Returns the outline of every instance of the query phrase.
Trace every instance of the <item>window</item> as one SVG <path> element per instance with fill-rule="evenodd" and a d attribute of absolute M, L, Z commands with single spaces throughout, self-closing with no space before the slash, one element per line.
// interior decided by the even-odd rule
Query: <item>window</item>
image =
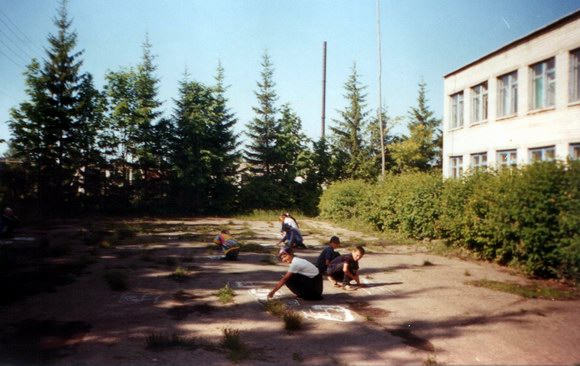
<path fill-rule="evenodd" d="M 575 143 L 577 144 L 570 144 L 570 158 L 573 160 L 580 160 L 580 143 Z"/>
<path fill-rule="evenodd" d="M 517 151 L 515 150 L 506 150 L 504 151 L 498 151 L 497 156 L 497 158 L 498 164 L 500 168 L 511 167 L 516 167 L 517 165 Z"/>
<path fill-rule="evenodd" d="M 517 75 L 517 71 L 504 75 L 498 78 L 498 116 L 500 117 L 513 115 L 517 114 L 517 102 L 518 94 Z"/>
<path fill-rule="evenodd" d="M 487 153 L 479 153 L 477 154 L 472 154 L 471 157 L 471 167 L 473 170 L 477 170 L 484 169 L 487 167 Z"/>
<path fill-rule="evenodd" d="M 450 176 L 454 178 L 457 178 L 461 176 L 463 172 L 463 158 L 460 156 L 456 156 L 454 157 L 450 157 Z"/>
<path fill-rule="evenodd" d="M 487 82 L 486 82 L 471 88 L 472 96 L 471 122 L 476 123 L 481 122 L 487 120 L 488 116 L 488 103 Z"/>
<path fill-rule="evenodd" d="M 532 99 L 531 103 L 532 109 L 539 109 L 554 106 L 555 102 L 555 58 L 550 59 L 531 66 L 532 74 L 532 84 L 531 88 L 532 94 Z"/>
<path fill-rule="evenodd" d="M 555 158 L 555 148 L 554 146 L 550 146 L 548 147 L 534 148 L 529 150 L 530 154 L 530 162 L 543 161 L 553 161 Z"/>
<path fill-rule="evenodd" d="M 461 127 L 463 126 L 463 92 L 460 92 L 451 96 L 451 129 Z"/>
<path fill-rule="evenodd" d="M 570 82 L 569 97 L 569 101 L 572 102 L 580 101 L 580 48 L 570 52 Z"/>

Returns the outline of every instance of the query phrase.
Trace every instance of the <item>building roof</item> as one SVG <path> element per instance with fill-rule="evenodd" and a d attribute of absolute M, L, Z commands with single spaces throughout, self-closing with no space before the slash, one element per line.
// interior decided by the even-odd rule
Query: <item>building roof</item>
<path fill-rule="evenodd" d="M 444 78 L 446 78 L 462 71 L 474 65 L 484 61 L 496 55 L 506 51 L 539 36 L 549 32 L 575 20 L 580 17 L 580 9 L 575 11 L 524 36 L 485 55 L 445 75 Z"/>

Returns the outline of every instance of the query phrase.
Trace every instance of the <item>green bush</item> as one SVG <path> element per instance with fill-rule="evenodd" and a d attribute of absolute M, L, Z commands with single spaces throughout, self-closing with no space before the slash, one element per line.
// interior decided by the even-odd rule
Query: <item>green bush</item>
<path fill-rule="evenodd" d="M 358 218 L 361 216 L 359 210 L 364 201 L 370 185 L 360 180 L 347 181 L 337 182 L 331 185 L 322 195 L 320 203 L 320 212 L 322 217 L 334 220 L 347 220 L 353 218 Z"/>
<path fill-rule="evenodd" d="M 407 173 L 387 176 L 383 181 L 375 184 L 355 180 L 335 183 L 322 194 L 320 205 L 321 217 L 341 221 L 352 219 L 367 223 L 379 230 L 397 232 L 411 238 L 442 238 L 452 245 L 466 248 L 478 254 L 481 258 L 519 267 L 529 275 L 545 277 L 566 277 L 579 279 L 580 270 L 580 161 L 564 163 L 537 163 L 518 169 L 506 169 L 499 171 L 476 172 L 459 179 L 450 179 L 443 181 L 439 175 L 422 173 Z"/>

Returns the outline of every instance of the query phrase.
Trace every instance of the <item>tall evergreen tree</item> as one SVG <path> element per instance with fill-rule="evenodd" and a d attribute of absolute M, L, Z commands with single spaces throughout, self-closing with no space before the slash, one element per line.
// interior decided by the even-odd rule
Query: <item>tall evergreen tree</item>
<path fill-rule="evenodd" d="M 273 74 L 274 70 L 269 54 L 265 52 L 262 59 L 262 63 L 261 80 L 257 82 L 258 89 L 255 93 L 258 100 L 258 106 L 252 108 L 256 116 L 247 126 L 247 134 L 250 139 L 245 151 L 245 160 L 250 165 L 250 169 L 254 174 L 269 177 L 281 161 L 280 155 L 276 145 L 277 139 L 280 133 L 280 125 L 277 117 L 278 109 L 275 104 L 278 98 L 274 88 Z"/>
<path fill-rule="evenodd" d="M 227 88 L 224 83 L 225 78 L 224 73 L 224 69 L 219 61 L 215 78 L 216 84 L 213 89 L 215 97 L 214 104 L 212 108 L 213 122 L 210 126 L 210 140 L 207 146 L 213 150 L 212 164 L 210 175 L 210 179 L 209 196 L 211 197 L 210 206 L 210 210 L 217 213 L 231 212 L 235 205 L 237 191 L 235 183 L 240 158 L 238 136 L 234 130 L 237 119 L 227 106 L 228 100 L 225 95 Z"/>
<path fill-rule="evenodd" d="M 365 150 L 365 140 L 364 135 L 366 128 L 368 111 L 365 110 L 366 106 L 366 95 L 364 92 L 367 86 L 362 86 L 359 80 L 360 77 L 356 69 L 356 64 L 353 63 L 352 72 L 344 86 L 346 93 L 344 96 L 347 101 L 348 105 L 344 110 L 339 111 L 341 119 L 333 120 L 336 125 L 331 127 L 332 135 L 332 140 L 337 150 L 337 166 L 342 173 L 339 173 L 341 177 L 356 178 L 360 178 L 366 175 L 364 166 L 369 157 Z"/>
<path fill-rule="evenodd" d="M 426 90 L 426 83 L 422 80 L 419 84 L 417 103 L 417 107 L 411 107 L 408 116 L 409 137 L 398 143 L 392 146 L 392 154 L 400 171 L 411 170 L 426 171 L 435 166 L 439 166 L 441 161 L 442 137 L 440 128 L 441 120 L 434 117 L 434 112 L 429 109 L 427 105 Z"/>
<path fill-rule="evenodd" d="M 80 135 L 85 129 L 80 125 L 87 120 L 78 117 L 79 91 L 81 84 L 80 68 L 82 64 L 80 57 L 83 51 L 75 52 L 77 33 L 70 30 L 72 22 L 69 18 L 66 7 L 67 2 L 62 0 L 53 24 L 57 27 L 57 34 L 48 36 L 49 46 L 42 67 L 34 60 L 28 68 L 26 75 L 29 96 L 31 100 L 20 105 L 19 109 L 13 110 L 12 119 L 9 123 L 12 130 L 14 152 L 38 168 L 37 174 L 38 190 L 42 208 L 54 210 L 64 209 L 67 202 L 72 202 L 76 195 L 74 181 L 76 173 L 80 168 L 77 158 L 82 153 L 78 151 Z M 37 146 L 31 146 L 36 140 Z M 25 141 L 24 136 L 30 139 Z"/>
<path fill-rule="evenodd" d="M 274 69 L 269 56 L 266 51 L 262 58 L 261 80 L 257 82 L 258 89 L 255 93 L 258 100 L 258 106 L 252 108 L 255 114 L 254 119 L 248 124 L 246 133 L 250 140 L 247 144 L 244 153 L 244 157 L 248 167 L 248 172 L 243 175 L 240 196 L 243 208 L 278 208 L 287 206 L 287 194 L 277 187 L 282 179 L 281 173 L 283 160 L 280 149 L 277 145 L 281 134 L 281 129 L 276 102 L 278 98 L 274 89 L 275 85 L 273 78 Z"/>

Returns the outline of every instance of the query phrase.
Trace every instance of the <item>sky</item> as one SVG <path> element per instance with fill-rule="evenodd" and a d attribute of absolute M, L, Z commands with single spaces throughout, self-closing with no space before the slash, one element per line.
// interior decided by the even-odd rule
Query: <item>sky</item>
<path fill-rule="evenodd" d="M 321 134 L 323 41 L 327 41 L 327 87 L 326 124 L 328 128 L 347 105 L 344 87 L 355 63 L 362 84 L 366 86 L 368 111 L 376 111 L 378 104 L 377 0 L 69 0 L 68 12 L 73 21 L 72 28 L 78 33 L 76 50 L 84 50 L 82 72 L 92 73 L 97 87 L 103 88 L 106 73 L 137 65 L 141 61 L 143 41 L 149 36 L 160 80 L 159 93 L 165 115 L 170 116 L 173 110 L 179 82 L 187 69 L 191 79 L 212 85 L 219 61 L 224 66 L 229 106 L 238 119 L 236 131 L 243 132 L 247 123 L 254 117 L 252 106 L 257 106 L 256 91 L 264 52 L 268 52 L 275 69 L 273 78 L 279 106 L 288 102 L 301 119 L 304 132 L 312 139 L 318 140 Z M 409 108 L 417 104 L 418 83 L 422 80 L 427 84 L 428 105 L 439 119 L 443 114 L 443 76 L 448 73 L 498 48 L 580 8 L 580 0 L 380 0 L 382 67 L 382 102 L 390 116 L 407 116 Z M 9 139 L 9 110 L 26 100 L 24 72 L 32 57 L 43 59 L 48 35 L 57 31 L 53 22 L 60 0 L 0 0 L 0 139 Z M 405 133 L 406 119 L 391 131 L 398 134 Z M 0 144 L 0 154 L 6 150 L 6 144 Z"/>

